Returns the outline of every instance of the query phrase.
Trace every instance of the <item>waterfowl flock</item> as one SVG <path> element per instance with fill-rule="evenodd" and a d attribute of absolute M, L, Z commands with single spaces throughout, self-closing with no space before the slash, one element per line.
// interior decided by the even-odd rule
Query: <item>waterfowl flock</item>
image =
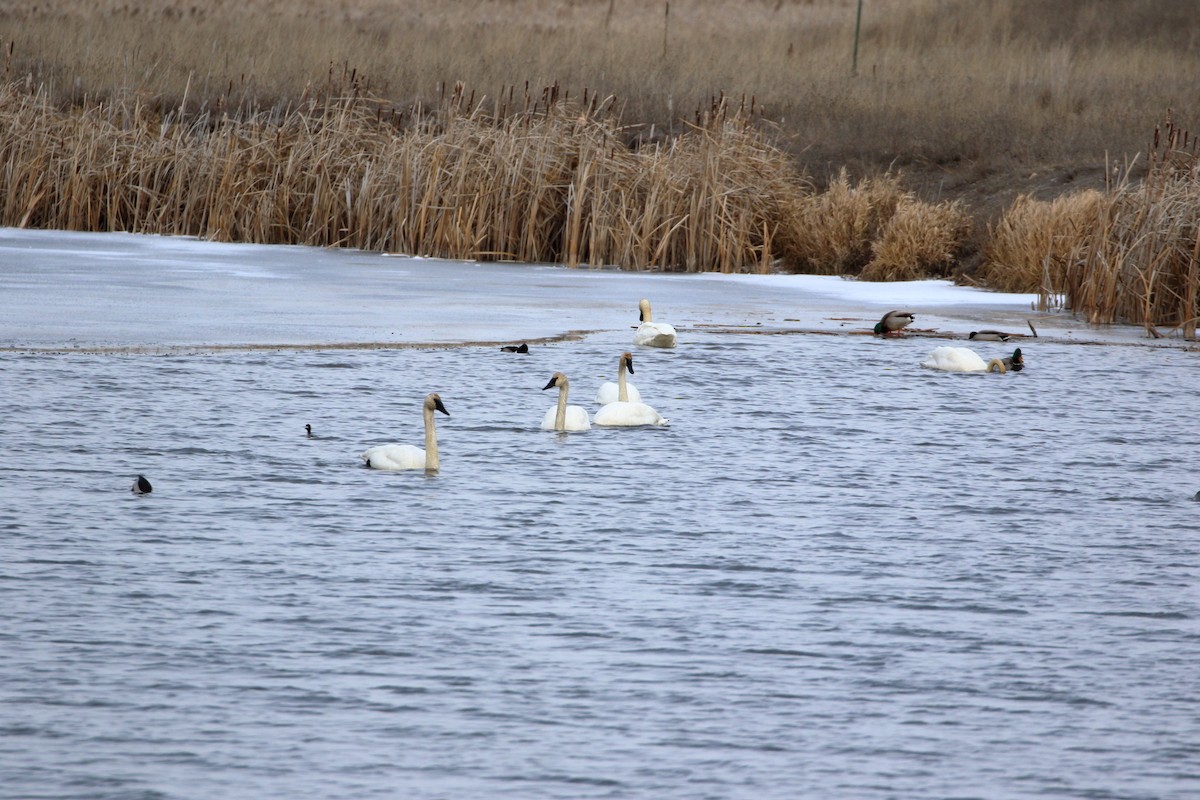
<path fill-rule="evenodd" d="M 569 404 L 570 381 L 564 372 L 555 372 L 541 391 L 558 388 L 557 403 L 546 410 L 540 424 L 541 429 L 560 433 L 589 431 L 593 426 L 609 427 L 667 426 L 671 422 L 642 399 L 642 394 L 626 377 L 635 373 L 632 351 L 624 351 L 618 359 L 617 381 L 603 381 L 594 399 L 599 408 L 593 416 L 582 406 Z M 359 455 L 366 467 L 386 471 L 423 470 L 428 473 L 438 472 L 440 465 L 434 412 L 451 416 L 438 393 L 430 393 L 423 400 L 424 447 L 392 443 L 370 447 Z M 920 366 L 946 372 L 1020 372 L 1024 367 L 1024 357 L 1019 347 L 1009 355 L 987 361 L 968 347 L 941 346 L 934 349 Z M 677 333 L 673 325 L 653 322 L 650 302 L 643 298 L 639 303 L 640 321 L 633 342 L 642 347 L 673 348 L 677 343 Z M 873 333 L 885 337 L 897 337 L 916 317 L 911 311 L 894 310 L 888 312 L 874 325 Z M 972 331 L 968 338 L 973 341 L 1009 341 L 1010 335 L 997 331 Z M 149 494 L 152 490 L 150 482 L 139 473 L 132 486 L 132 493 L 140 495 Z M 503 352 L 528 354 L 530 350 L 527 343 L 500 347 Z M 314 439 L 312 424 L 304 424 L 306 436 Z"/>

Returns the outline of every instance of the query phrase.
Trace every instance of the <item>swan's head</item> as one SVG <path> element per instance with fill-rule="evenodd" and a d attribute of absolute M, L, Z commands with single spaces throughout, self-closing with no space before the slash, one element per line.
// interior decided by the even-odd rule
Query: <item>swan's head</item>
<path fill-rule="evenodd" d="M 439 394 L 435 393 L 431 393 L 426 398 L 424 402 L 424 408 L 429 411 L 436 410 L 448 416 L 449 414 L 442 401 Z"/>
<path fill-rule="evenodd" d="M 564 387 L 568 385 L 568 380 L 564 373 L 556 372 L 547 384 L 543 387 L 543 391 L 556 387 Z"/>
<path fill-rule="evenodd" d="M 621 357 L 621 362 L 630 374 L 634 374 L 632 356 L 631 352 L 624 352 Z"/>
<path fill-rule="evenodd" d="M 1020 371 L 1024 368 L 1023 356 L 1020 348 L 1016 348 L 1011 357 L 1012 365 L 1011 369 L 1014 371 Z"/>
<path fill-rule="evenodd" d="M 639 303 L 639 320 L 642 322 L 648 322 L 652 321 L 652 316 L 650 303 L 648 299 L 641 299 Z"/>

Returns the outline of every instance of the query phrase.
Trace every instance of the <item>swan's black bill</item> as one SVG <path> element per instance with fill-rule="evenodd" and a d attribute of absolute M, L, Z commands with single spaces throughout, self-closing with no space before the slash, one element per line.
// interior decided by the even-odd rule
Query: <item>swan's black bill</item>
<path fill-rule="evenodd" d="M 141 495 L 152 493 L 152 485 L 144 476 L 139 474 L 134 481 L 132 485 L 131 490 L 134 494 Z"/>
<path fill-rule="evenodd" d="M 435 409 L 448 416 L 450 415 L 443 403 L 440 397 L 439 397 L 434 400 L 434 405 Z"/>
<path fill-rule="evenodd" d="M 542 391 L 552 388 L 556 385 L 557 380 L 557 376 L 551 378 L 547 384 L 543 387 Z"/>

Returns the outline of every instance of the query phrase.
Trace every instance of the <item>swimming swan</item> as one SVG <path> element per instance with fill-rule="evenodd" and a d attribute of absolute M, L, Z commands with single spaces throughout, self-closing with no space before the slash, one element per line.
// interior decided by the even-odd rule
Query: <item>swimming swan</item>
<path fill-rule="evenodd" d="M 625 427 L 650 425 L 665 426 L 669 424 L 670 420 L 663 417 L 652 407 L 645 403 L 616 401 L 603 406 L 595 414 L 593 420 L 597 426 L 610 427 Z"/>
<path fill-rule="evenodd" d="M 1015 349 L 1011 357 L 994 358 L 987 362 L 969 348 L 944 346 L 935 348 L 921 366 L 928 368 L 953 372 L 997 372 L 1001 373 L 1021 371 L 1024 367 L 1024 363 L 1020 348 Z"/>
<path fill-rule="evenodd" d="M 635 345 L 665 348 L 674 348 L 676 344 L 676 332 L 673 326 L 665 323 L 656 323 L 652 321 L 652 313 L 649 299 L 642 299 L 639 303 L 640 317 L 641 323 L 635 334 L 634 341 Z"/>
<path fill-rule="evenodd" d="M 886 313 L 874 327 L 874 334 L 886 336 L 900 335 L 900 330 L 912 323 L 915 317 L 911 312 L 897 310 L 893 310 Z"/>
<path fill-rule="evenodd" d="M 609 381 L 602 383 L 597 394 L 595 402 L 602 405 L 618 401 L 627 401 L 640 402 L 641 398 L 639 390 L 626 380 L 626 369 L 630 374 L 634 374 L 631 352 L 624 352 L 619 360 L 618 379 L 616 383 Z"/>
<path fill-rule="evenodd" d="M 986 372 L 989 365 L 976 353 L 967 347 L 941 346 L 934 349 L 929 356 L 921 365 L 927 368 L 951 372 Z"/>
<path fill-rule="evenodd" d="M 556 371 L 542 391 L 557 386 L 559 390 L 559 395 L 557 405 L 547 410 L 540 427 L 544 430 L 565 431 L 585 431 L 590 430 L 591 426 L 587 412 L 582 406 L 568 406 L 569 381 L 563 373 Z"/>
<path fill-rule="evenodd" d="M 428 472 L 437 472 L 440 466 L 434 419 L 434 409 L 448 416 L 449 414 L 437 393 L 431 393 L 424 400 L 423 407 L 425 442 L 425 449 L 411 445 L 389 444 L 372 447 L 362 453 L 361 457 L 369 468 L 393 471 L 413 469 L 424 469 Z"/>

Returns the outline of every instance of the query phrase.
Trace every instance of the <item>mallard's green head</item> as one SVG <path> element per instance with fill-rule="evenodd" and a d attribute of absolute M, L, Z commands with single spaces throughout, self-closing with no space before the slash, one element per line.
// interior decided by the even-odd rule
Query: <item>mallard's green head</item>
<path fill-rule="evenodd" d="M 883 335 L 887 332 L 884 324 L 881 320 L 880 322 L 876 323 L 874 327 L 874 334 L 879 335 Z"/>

